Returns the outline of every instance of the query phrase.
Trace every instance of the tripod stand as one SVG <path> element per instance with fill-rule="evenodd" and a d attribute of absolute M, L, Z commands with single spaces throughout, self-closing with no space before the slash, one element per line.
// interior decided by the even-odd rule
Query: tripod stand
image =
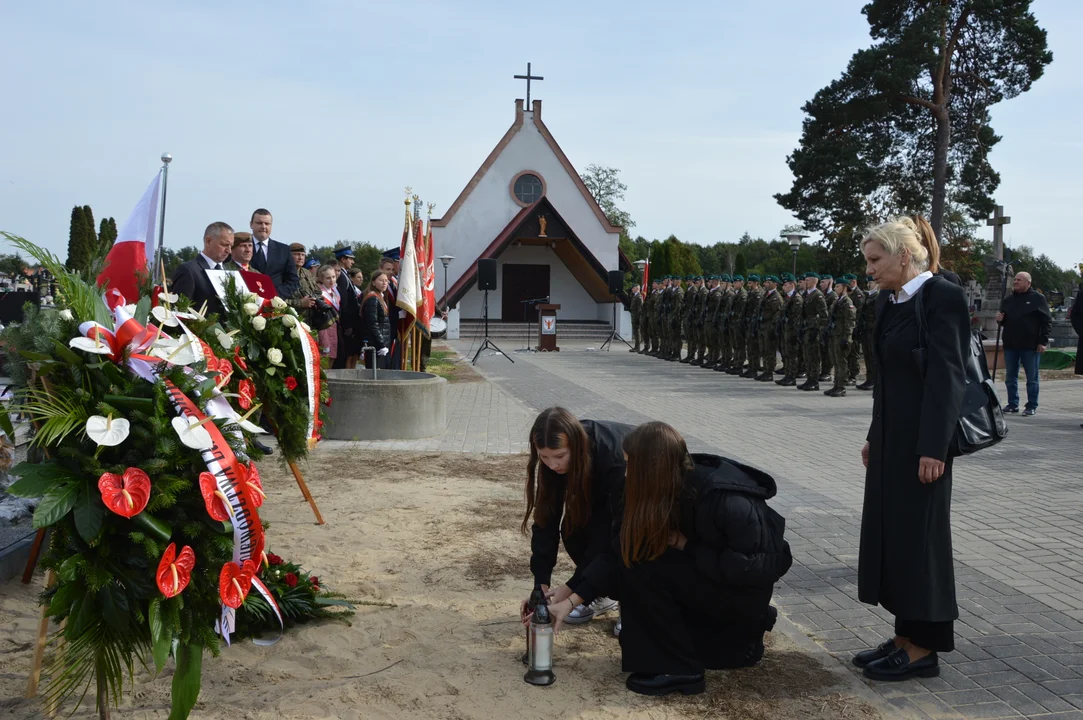
<path fill-rule="evenodd" d="M 526 335 L 524 348 L 514 352 L 538 352 L 535 348 L 531 347 L 531 334 L 532 322 L 530 312 L 537 303 L 548 303 L 550 298 L 548 297 L 538 298 L 520 301 L 523 306 L 524 315 L 526 324 Z"/>
<path fill-rule="evenodd" d="M 619 340 L 624 343 L 630 348 L 633 346 L 618 333 L 616 321 L 617 313 L 617 306 L 618 302 L 613 303 L 613 311 L 612 332 L 599 349 L 599 351 L 603 350 L 610 351 L 612 341 L 615 339 Z M 617 300 L 616 295 L 613 300 Z"/>
<path fill-rule="evenodd" d="M 484 319 L 484 341 L 481 347 L 477 351 L 472 361 L 472 365 L 475 365 L 482 351 L 488 348 L 503 356 L 514 364 L 514 360 L 508 356 L 494 343 L 489 339 L 488 316 L 488 290 L 484 290 L 484 297 L 483 313 Z"/>

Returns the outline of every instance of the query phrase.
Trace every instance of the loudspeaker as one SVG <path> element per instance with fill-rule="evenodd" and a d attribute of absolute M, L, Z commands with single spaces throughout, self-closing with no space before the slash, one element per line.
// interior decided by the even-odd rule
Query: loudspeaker
<path fill-rule="evenodd" d="M 478 290 L 497 290 L 497 260 L 482 258 L 477 261 L 478 271 L 477 275 L 478 279 Z"/>
<path fill-rule="evenodd" d="M 610 293 L 615 295 L 620 294 L 623 290 L 623 272 L 618 270 L 608 271 L 608 289 Z"/>

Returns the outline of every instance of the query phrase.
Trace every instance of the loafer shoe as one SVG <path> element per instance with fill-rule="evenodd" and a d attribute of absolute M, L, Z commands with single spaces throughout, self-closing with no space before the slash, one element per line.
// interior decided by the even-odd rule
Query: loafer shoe
<path fill-rule="evenodd" d="M 885 658 L 898 648 L 893 638 L 886 641 L 877 647 L 857 653 L 853 658 L 852 662 L 856 667 L 863 668 L 871 663 Z"/>
<path fill-rule="evenodd" d="M 938 655 L 934 652 L 914 662 L 910 662 L 909 656 L 905 649 L 898 648 L 886 657 L 871 663 L 864 668 L 863 675 L 871 679 L 891 682 L 908 680 L 912 678 L 929 678 L 939 676 Z"/>
<path fill-rule="evenodd" d="M 702 673 L 694 675 L 681 675 L 633 673 L 626 679 L 626 687 L 630 690 L 639 694 L 653 696 L 666 695 L 675 692 L 679 692 L 685 695 L 690 695 L 703 693 L 705 689 L 705 679 Z"/>

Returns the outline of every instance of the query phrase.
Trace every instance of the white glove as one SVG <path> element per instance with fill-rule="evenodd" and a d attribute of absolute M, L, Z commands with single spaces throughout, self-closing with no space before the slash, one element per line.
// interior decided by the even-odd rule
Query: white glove
<path fill-rule="evenodd" d="M 385 356 L 389 354 L 389 350 L 388 348 L 384 348 L 377 351 L 377 355 L 380 356 Z"/>

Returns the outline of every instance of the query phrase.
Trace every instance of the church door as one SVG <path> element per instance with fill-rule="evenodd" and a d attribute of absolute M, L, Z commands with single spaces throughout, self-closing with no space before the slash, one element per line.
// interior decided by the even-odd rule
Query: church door
<path fill-rule="evenodd" d="M 529 318 L 533 321 L 537 320 L 536 304 L 526 306 L 522 301 L 543 299 L 550 294 L 550 265 L 503 264 L 501 293 L 502 297 L 502 320 L 508 322 L 525 322 L 527 316 L 524 308 L 529 307 Z"/>

